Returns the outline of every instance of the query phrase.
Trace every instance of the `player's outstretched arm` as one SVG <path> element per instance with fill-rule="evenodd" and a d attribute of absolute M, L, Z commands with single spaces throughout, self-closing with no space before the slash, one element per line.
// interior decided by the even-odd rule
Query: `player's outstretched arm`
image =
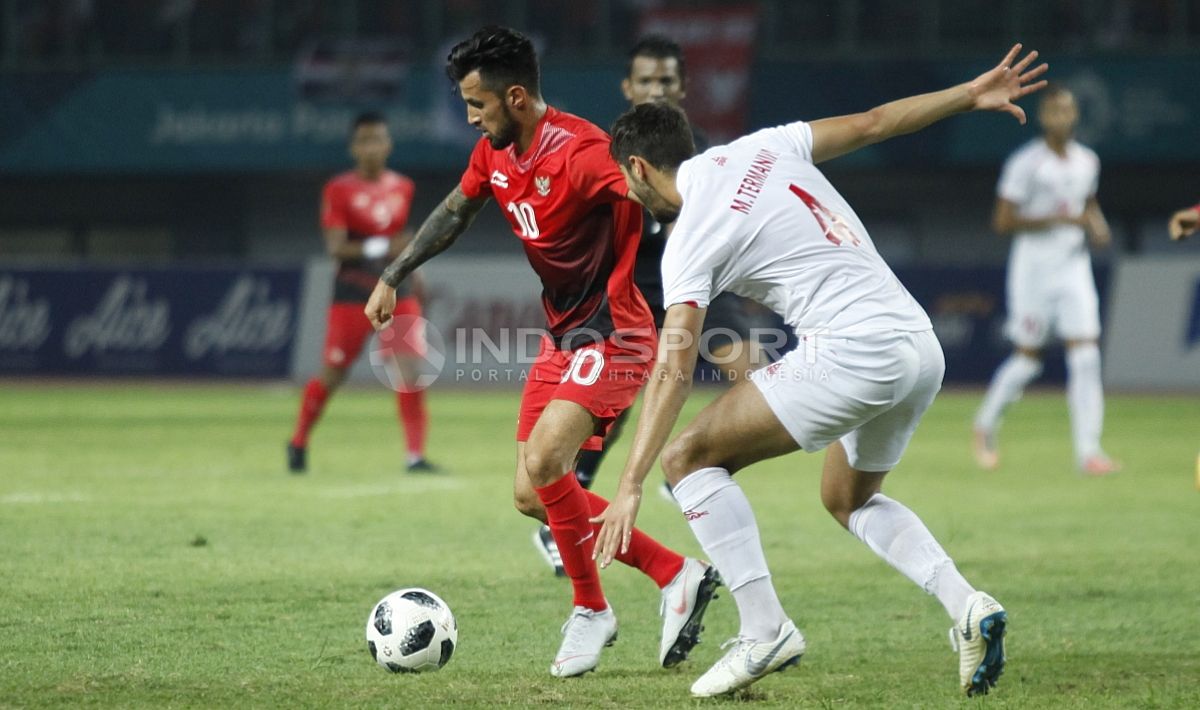
<path fill-rule="evenodd" d="M 810 123 L 813 135 L 813 163 L 819 163 L 897 136 L 915 132 L 957 113 L 979 110 L 999 111 L 1011 114 L 1021 123 L 1025 124 L 1025 112 L 1014 102 L 1045 87 L 1047 81 L 1034 81 L 1048 70 L 1048 65 L 1044 63 L 1032 69 L 1027 69 L 1039 54 L 1034 50 L 1016 62 L 1023 45 L 1016 44 L 998 65 L 970 82 L 936 92 L 909 97 L 878 106 L 866 112 L 814 121 Z"/>
<path fill-rule="evenodd" d="M 488 199 L 484 197 L 473 199 L 467 197 L 462 191 L 461 186 L 457 186 L 426 219 L 405 249 L 384 271 L 371 296 L 365 309 L 368 318 L 376 328 L 380 328 L 390 320 L 395 306 L 395 289 L 408 275 L 424 262 L 448 248 L 469 226 Z"/>
<path fill-rule="evenodd" d="M 1176 212 L 1170 219 L 1168 226 L 1171 239 L 1175 241 L 1180 241 L 1195 233 L 1200 227 L 1200 203 L 1196 206 Z"/>
<path fill-rule="evenodd" d="M 643 395 L 643 404 L 630 454 L 616 494 L 605 511 L 591 520 L 602 524 L 594 550 L 594 557 L 606 568 L 619 552 L 627 552 L 640 504 L 643 483 L 662 451 L 677 421 L 691 389 L 693 374 L 698 356 L 701 331 L 707 309 L 685 304 L 675 304 L 667 309 L 661 334 L 657 361 Z"/>

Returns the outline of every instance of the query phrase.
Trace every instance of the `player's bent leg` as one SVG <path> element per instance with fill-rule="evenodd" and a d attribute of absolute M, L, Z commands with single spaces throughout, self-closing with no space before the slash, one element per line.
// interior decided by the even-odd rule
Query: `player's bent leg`
<path fill-rule="evenodd" d="M 822 502 L 834 518 L 895 569 L 939 600 L 955 624 L 951 631 L 951 642 L 960 655 L 960 683 L 968 694 L 985 693 L 998 679 L 1004 667 L 1003 638 L 1007 616 L 998 603 L 985 593 L 977 591 L 964 579 L 951 559 L 919 518 L 907 507 L 879 492 L 887 472 L 860 471 L 851 464 L 843 443 L 837 441 L 829 447 L 823 468 L 821 490 Z"/>
<path fill-rule="evenodd" d="M 785 614 L 771 581 L 756 522 L 748 500 L 729 473 L 758 461 L 797 450 L 799 446 L 775 416 L 755 384 L 743 380 L 703 410 L 665 450 L 662 462 L 679 504 L 695 536 L 724 579 L 738 607 L 741 626 L 732 650 L 698 680 L 691 690 L 697 696 L 721 695 L 746 686 L 769 673 L 797 663 L 804 650 L 803 637 Z"/>
<path fill-rule="evenodd" d="M 574 597 L 572 614 L 562 628 L 564 639 L 551 666 L 551 674 L 560 677 L 578 676 L 595 669 L 603 648 L 615 641 L 617 630 L 616 619 L 604 596 L 595 562 L 592 558 L 595 540 L 588 497 L 570 469 L 579 448 L 594 433 L 596 425 L 590 413 L 579 404 L 563 400 L 552 400 L 544 408 L 523 446 L 519 446 L 524 473 L 545 510 L 545 516 L 561 555 L 564 568 L 572 583 Z"/>
<path fill-rule="evenodd" d="M 721 467 L 732 473 L 759 461 L 797 451 L 800 447 L 772 411 L 755 384 L 742 380 L 703 409 L 685 429 L 665 447 L 661 462 L 668 481 L 673 487 L 693 471 L 709 467 Z"/>

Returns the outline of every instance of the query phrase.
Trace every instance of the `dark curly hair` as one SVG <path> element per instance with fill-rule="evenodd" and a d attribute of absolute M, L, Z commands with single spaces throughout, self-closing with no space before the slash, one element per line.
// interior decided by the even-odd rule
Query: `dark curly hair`
<path fill-rule="evenodd" d="M 610 154 L 619 165 L 626 165 L 631 155 L 637 155 L 658 169 L 673 172 L 680 164 L 694 155 L 695 147 L 692 132 L 685 114 L 681 109 L 665 103 L 648 103 L 635 106 L 619 117 L 611 128 Z"/>
<path fill-rule="evenodd" d="M 450 79 L 456 84 L 473 71 L 479 70 L 484 89 L 500 95 L 510 86 L 519 85 L 532 95 L 540 98 L 540 74 L 536 52 L 531 41 L 524 35 L 510 28 L 492 25 L 480 29 L 469 38 L 454 46 L 447 59 L 446 72 Z"/>

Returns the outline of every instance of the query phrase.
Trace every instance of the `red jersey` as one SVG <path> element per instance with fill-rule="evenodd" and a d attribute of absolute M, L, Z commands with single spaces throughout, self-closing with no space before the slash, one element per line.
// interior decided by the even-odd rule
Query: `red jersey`
<path fill-rule="evenodd" d="M 374 182 L 363 178 L 354 171 L 345 172 L 328 181 L 323 189 L 320 221 L 323 228 L 346 228 L 350 241 L 362 241 L 373 236 L 394 237 L 402 231 L 408 219 L 415 190 L 413 181 L 406 176 L 387 169 Z M 333 297 L 334 302 L 366 302 L 389 260 L 385 257 L 377 259 L 342 260 L 339 265 Z M 397 290 L 398 296 L 407 295 L 407 286 L 403 282 Z"/>
<path fill-rule="evenodd" d="M 460 184 L 466 197 L 495 196 L 543 286 L 542 298 L 550 334 L 559 345 L 583 345 L 590 341 L 567 337 L 583 328 L 606 337 L 619 330 L 630 334 L 626 337 L 654 340 L 652 314 L 632 278 L 642 227 L 641 207 L 627 199 L 627 183 L 609 153 L 610 136 L 586 120 L 548 107 L 536 130 L 530 149 L 518 157 L 515 144 L 496 151 L 485 138 L 479 139 Z"/>

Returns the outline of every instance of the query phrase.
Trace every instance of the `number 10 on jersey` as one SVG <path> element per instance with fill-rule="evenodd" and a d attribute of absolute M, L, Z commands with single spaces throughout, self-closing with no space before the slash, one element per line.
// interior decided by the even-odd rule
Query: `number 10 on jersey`
<path fill-rule="evenodd" d="M 507 206 L 507 211 L 512 213 L 520 228 L 521 232 L 521 237 L 533 240 L 537 239 L 540 235 L 533 206 L 526 202 L 518 203 L 509 202 Z"/>

